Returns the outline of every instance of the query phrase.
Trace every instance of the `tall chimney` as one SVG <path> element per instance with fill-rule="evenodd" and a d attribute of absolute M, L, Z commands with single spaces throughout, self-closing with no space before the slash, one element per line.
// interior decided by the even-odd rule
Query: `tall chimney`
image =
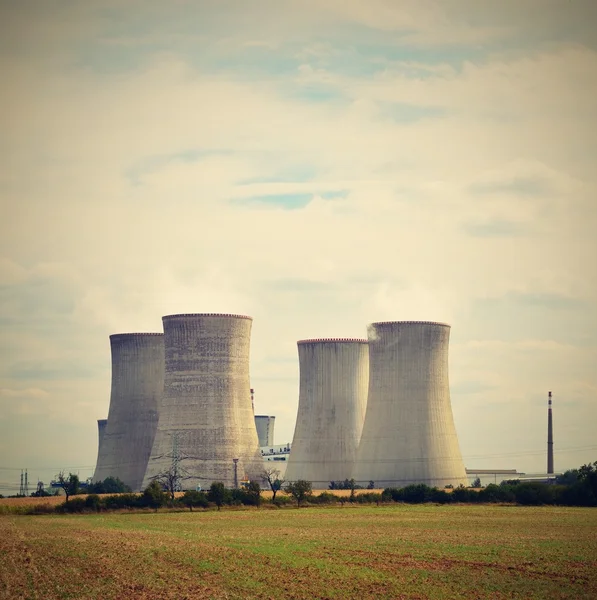
<path fill-rule="evenodd" d="M 552 411 L 552 393 L 553 392 L 549 391 L 548 396 L 548 429 L 547 452 L 547 474 L 554 474 L 553 445 L 553 434 Z"/>

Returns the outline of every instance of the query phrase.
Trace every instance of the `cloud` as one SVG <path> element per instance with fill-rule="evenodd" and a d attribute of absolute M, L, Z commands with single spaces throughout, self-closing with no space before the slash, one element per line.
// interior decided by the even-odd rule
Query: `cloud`
<path fill-rule="evenodd" d="M 595 193 L 597 51 L 589 39 L 591 6 L 581 2 L 575 12 L 525 1 L 492 7 L 462 0 L 448 4 L 377 2 L 365 10 L 358 2 L 289 4 L 272 14 L 268 3 L 256 2 L 249 12 L 186 3 L 167 8 L 156 2 L 135 5 L 87 3 L 76 8 L 40 3 L 3 8 L 0 64 L 8 81 L 0 123 L 4 171 L 0 175 L 0 200 L 5 213 L 0 240 L 0 298 L 3 310 L 0 385 L 3 389 L 45 389 L 51 395 L 53 407 L 42 430 L 64 419 L 93 439 L 94 419 L 107 415 L 110 380 L 109 334 L 121 331 L 160 331 L 162 315 L 183 312 L 233 312 L 253 315 L 252 375 L 260 411 L 278 415 L 276 428 L 283 441 L 291 439 L 296 413 L 298 374 L 296 340 L 311 337 L 363 337 L 368 322 L 398 319 L 446 320 L 452 324 L 451 373 L 458 427 L 467 453 L 491 452 L 504 440 L 492 423 L 491 404 L 521 411 L 516 423 L 496 421 L 523 434 L 536 419 L 531 412 L 546 378 L 579 402 L 579 420 L 590 423 L 589 410 L 580 398 L 594 387 L 597 285 L 592 268 L 597 251 Z M 593 434 L 569 418 L 567 434 L 584 441 Z M 556 345 L 548 351 L 516 346 L 524 341 Z M 85 463 L 95 461 L 95 437 L 85 450 Z M 482 428 L 475 423 L 478 414 L 487 416 Z"/>
<path fill-rule="evenodd" d="M 6 388 L 0 388 L 0 396 L 11 398 L 45 398 L 49 396 L 49 394 L 46 390 L 39 388 L 12 389 Z"/>

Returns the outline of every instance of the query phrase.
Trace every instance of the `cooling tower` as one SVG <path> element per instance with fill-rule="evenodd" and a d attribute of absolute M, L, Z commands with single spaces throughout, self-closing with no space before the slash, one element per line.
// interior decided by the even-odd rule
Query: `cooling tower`
<path fill-rule="evenodd" d="M 163 317 L 165 350 L 165 367 L 164 390 L 161 400 L 158 429 L 144 482 L 147 486 L 153 477 L 170 469 L 175 459 L 190 478 L 182 482 L 184 489 L 194 489 L 198 484 L 205 488 L 215 481 L 219 481 L 230 487 L 245 477 L 258 480 L 263 468 L 251 402 L 249 374 L 249 353 L 252 319 L 248 317 L 216 314 L 182 314 Z"/>
<path fill-rule="evenodd" d="M 286 475 L 288 481 L 304 480 L 311 481 L 314 489 L 327 489 L 331 481 L 345 480 L 351 476 L 363 425 L 367 401 L 368 379 L 368 348 L 366 340 L 344 339 L 299 340 L 298 347 L 300 374 L 299 403 L 297 419 Z"/>
<path fill-rule="evenodd" d="M 125 333 L 110 336 L 112 359 L 112 383 L 110 405 L 107 423 L 100 441 L 100 448 L 97 465 L 93 479 L 98 482 L 109 476 L 117 477 L 134 490 L 140 490 L 154 440 L 158 419 L 158 402 L 163 390 L 164 356 L 163 333 Z"/>
<path fill-rule="evenodd" d="M 450 403 L 448 369 L 448 351 L 450 327 L 438 322 L 376 322 L 368 327 L 369 347 L 369 385 L 367 410 L 353 476 L 361 486 L 372 480 L 377 488 L 388 487 L 401 487 L 413 483 L 422 483 L 433 486 L 468 484 L 459 446 Z"/>
<path fill-rule="evenodd" d="M 256 428 L 260 447 L 274 446 L 274 434 L 275 416 L 270 416 L 256 415 L 254 418 Z"/>
<path fill-rule="evenodd" d="M 97 421 L 98 427 L 98 459 L 101 454 L 102 450 L 102 444 L 106 426 L 107 424 L 107 419 L 100 419 Z"/>

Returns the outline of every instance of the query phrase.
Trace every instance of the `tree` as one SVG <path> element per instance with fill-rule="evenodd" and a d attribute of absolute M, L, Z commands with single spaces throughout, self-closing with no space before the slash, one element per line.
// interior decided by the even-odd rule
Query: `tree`
<path fill-rule="evenodd" d="M 226 501 L 229 495 L 227 490 L 222 482 L 212 482 L 208 494 L 208 501 L 215 503 L 219 511 L 221 507 Z"/>
<path fill-rule="evenodd" d="M 471 486 L 473 488 L 480 488 L 482 487 L 480 477 L 476 477 L 478 478 L 475 478 Z"/>
<path fill-rule="evenodd" d="M 158 508 L 164 505 L 167 500 L 167 496 L 158 482 L 154 480 L 145 489 L 141 498 L 141 502 L 145 505 L 155 509 L 156 513 Z"/>
<path fill-rule="evenodd" d="M 312 493 L 312 486 L 311 482 L 303 480 L 298 480 L 295 482 L 288 483 L 285 489 L 285 492 L 293 497 L 297 502 L 297 508 L 300 508 L 301 503 L 305 501 Z"/>
<path fill-rule="evenodd" d="M 186 490 L 180 501 L 192 511 L 194 506 L 205 508 L 208 506 L 208 501 L 205 493 L 203 492 L 192 490 Z"/>
<path fill-rule="evenodd" d="M 63 470 L 57 476 L 57 482 L 58 486 L 64 490 L 66 498 L 66 502 L 68 502 L 71 495 L 76 495 L 80 493 L 80 483 L 78 475 L 70 473 L 69 472 L 68 477 Z"/>
<path fill-rule="evenodd" d="M 272 502 L 275 504 L 277 492 L 281 490 L 284 483 L 284 479 L 279 478 L 280 473 L 279 469 L 273 468 L 266 468 L 262 473 L 262 478 L 264 482 L 267 482 L 272 492 Z"/>
<path fill-rule="evenodd" d="M 103 494 L 130 493 L 133 490 L 119 479 L 120 478 L 110 476 L 101 481 L 90 483 L 87 487 L 88 493 Z"/>
<path fill-rule="evenodd" d="M 151 480 L 158 482 L 165 491 L 169 494 L 171 503 L 174 501 L 176 492 L 182 491 L 183 483 L 185 481 L 193 478 L 189 471 L 180 465 L 180 461 L 184 459 L 178 458 L 172 462 L 171 466 L 152 477 Z"/>

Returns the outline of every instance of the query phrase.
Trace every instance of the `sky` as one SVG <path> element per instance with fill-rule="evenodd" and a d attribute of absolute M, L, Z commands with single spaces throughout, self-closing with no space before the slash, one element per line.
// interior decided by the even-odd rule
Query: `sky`
<path fill-rule="evenodd" d="M 597 194 L 597 4 L 592 0 L 507 0 L 503 2 L 399 0 L 220 1 L 94 0 L 0 0 L 0 306 L 0 492 L 17 491 L 21 468 L 28 468 L 29 481 L 48 480 L 63 468 L 90 477 L 97 455 L 97 419 L 107 418 L 110 392 L 110 333 L 162 330 L 161 316 L 191 311 L 252 315 L 251 378 L 257 413 L 276 415 L 276 444 L 292 440 L 298 402 L 297 339 L 366 336 L 367 323 L 384 320 L 431 320 L 451 323 L 450 376 L 452 406 L 465 466 L 472 468 L 514 468 L 530 474 L 546 470 L 547 391 L 554 393 L 555 468 L 561 470 L 597 460 Z"/>

